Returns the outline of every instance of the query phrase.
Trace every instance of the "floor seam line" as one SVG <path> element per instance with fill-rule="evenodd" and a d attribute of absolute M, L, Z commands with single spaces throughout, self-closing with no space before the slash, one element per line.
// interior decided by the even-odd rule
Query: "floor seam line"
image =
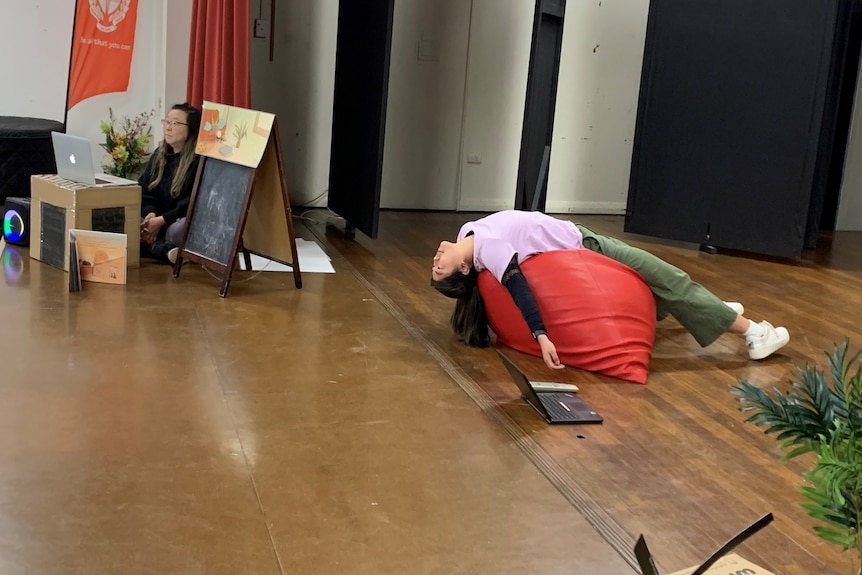
<path fill-rule="evenodd" d="M 278 570 L 279 575 L 287 575 L 280 555 L 261 499 L 260 494 L 248 456 L 240 434 L 239 429 L 230 404 L 230 395 L 236 396 L 240 394 L 229 394 L 223 386 L 219 367 L 212 352 L 209 342 L 207 342 L 207 353 L 217 378 L 217 383 L 222 395 L 222 400 L 233 428 L 233 432 L 240 449 L 247 474 L 269 539 Z M 206 332 L 196 304 L 195 309 L 195 315 L 202 333 Z"/>

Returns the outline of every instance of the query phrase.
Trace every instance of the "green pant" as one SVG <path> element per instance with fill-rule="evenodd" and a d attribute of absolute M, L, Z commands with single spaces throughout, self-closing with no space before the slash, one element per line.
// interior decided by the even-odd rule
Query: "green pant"
<path fill-rule="evenodd" d="M 693 281 L 688 274 L 678 268 L 643 250 L 631 246 L 619 240 L 597 234 L 583 226 L 577 225 L 584 237 L 583 243 L 585 248 L 604 255 L 626 265 L 639 273 L 654 294 L 656 303 L 657 319 L 661 320 L 670 315 L 677 319 L 693 336 L 700 345 L 704 347 L 712 343 L 729 328 L 738 315 L 714 295 L 699 284 Z"/>

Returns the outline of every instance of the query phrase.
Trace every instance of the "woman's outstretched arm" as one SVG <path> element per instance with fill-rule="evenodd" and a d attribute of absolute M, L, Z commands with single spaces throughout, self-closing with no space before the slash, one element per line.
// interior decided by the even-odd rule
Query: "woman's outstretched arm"
<path fill-rule="evenodd" d="M 565 366 L 561 364 L 554 345 L 548 337 L 539 309 L 534 296 L 525 277 L 522 273 L 515 254 L 510 262 L 502 279 L 502 284 L 506 287 L 525 320 L 533 336 L 540 345 L 543 359 L 548 366 L 553 369 L 561 369 Z"/>

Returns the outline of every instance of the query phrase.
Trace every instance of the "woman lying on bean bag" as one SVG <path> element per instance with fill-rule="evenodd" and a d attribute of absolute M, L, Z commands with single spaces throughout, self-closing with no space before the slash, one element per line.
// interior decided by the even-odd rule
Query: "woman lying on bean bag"
<path fill-rule="evenodd" d="M 586 249 L 603 255 L 637 272 L 649 288 L 654 298 L 657 320 L 670 315 L 677 319 L 702 347 L 709 345 L 725 332 L 744 334 L 750 359 L 766 358 L 789 342 L 788 330 L 763 321 L 757 324 L 743 316 L 742 305 L 732 302 L 726 303 L 692 280 L 685 272 L 642 250 L 615 239 L 597 234 L 582 226 L 541 213 L 510 210 L 498 212 L 462 225 L 455 243 L 442 241 L 433 259 L 431 284 L 440 292 L 457 300 L 450 323 L 457 336 L 469 346 L 485 347 L 489 344 L 488 317 L 478 283 L 479 274 L 485 269 L 508 291 L 540 349 L 543 360 L 552 369 L 563 369 L 555 344 L 549 336 L 577 339 L 578 334 L 548 332 L 541 307 L 553 313 L 550 306 L 538 303 L 533 290 L 521 268 L 530 258 L 547 252 Z M 577 285 L 569 286 L 571 298 L 587 297 L 591 294 L 581 294 Z M 576 324 L 567 331 L 578 330 Z M 587 266 L 597 265 L 593 259 Z"/>

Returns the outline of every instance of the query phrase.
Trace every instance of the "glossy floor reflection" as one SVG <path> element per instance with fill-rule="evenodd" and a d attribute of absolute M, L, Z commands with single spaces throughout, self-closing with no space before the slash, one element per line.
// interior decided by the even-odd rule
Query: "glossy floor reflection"
<path fill-rule="evenodd" d="M 177 281 L 166 267 L 146 260 L 123 287 L 85 283 L 82 293 L 68 294 L 66 273 L 30 259 L 26 248 L 4 246 L 0 304 L 0 573 L 146 573 L 303 574 L 358 573 L 553 573 L 626 574 L 634 571 L 608 546 L 512 442 L 452 380 L 336 256 L 332 259 L 337 274 L 303 274 L 303 289 L 295 290 L 290 273 L 236 273 L 228 298 L 218 298 L 219 282 L 200 266 L 187 266 Z"/>

